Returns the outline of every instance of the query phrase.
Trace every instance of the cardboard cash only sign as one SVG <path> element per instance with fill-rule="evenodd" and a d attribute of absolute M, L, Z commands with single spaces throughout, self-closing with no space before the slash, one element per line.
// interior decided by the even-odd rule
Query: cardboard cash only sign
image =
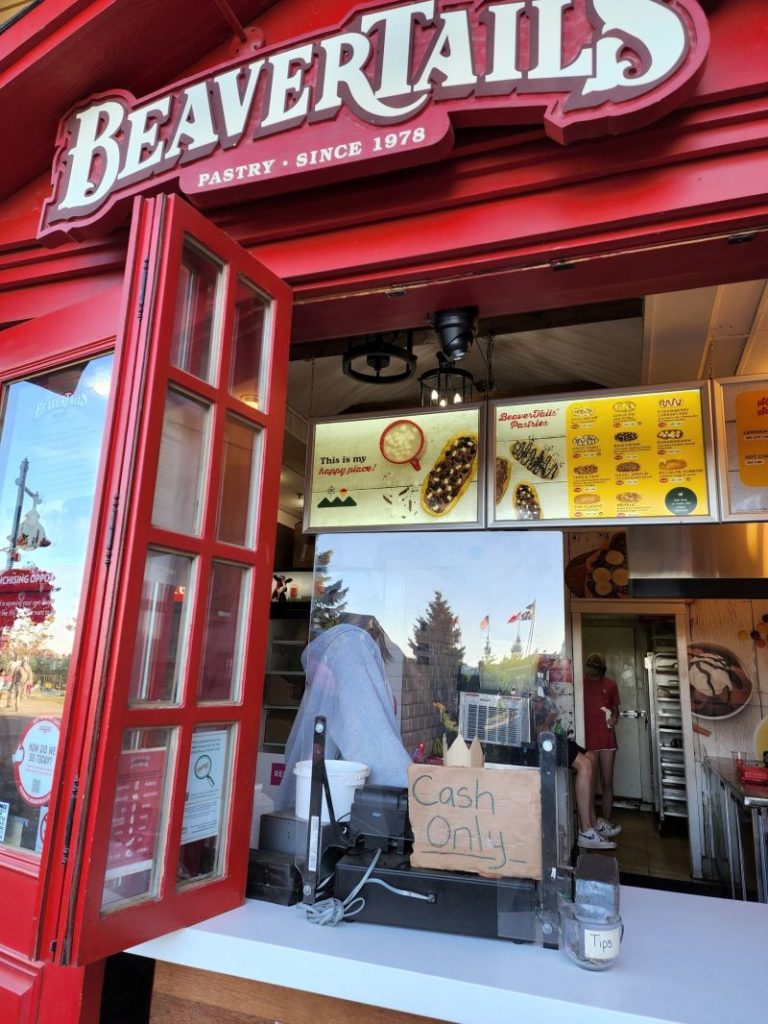
<path fill-rule="evenodd" d="M 448 768 L 440 766 L 414 764 L 408 767 L 409 793 L 409 815 L 414 836 L 411 863 L 413 867 L 466 872 L 487 876 L 510 877 L 540 880 L 542 876 L 540 774 L 536 768 L 517 768 L 506 770 L 494 770 L 483 768 Z"/>

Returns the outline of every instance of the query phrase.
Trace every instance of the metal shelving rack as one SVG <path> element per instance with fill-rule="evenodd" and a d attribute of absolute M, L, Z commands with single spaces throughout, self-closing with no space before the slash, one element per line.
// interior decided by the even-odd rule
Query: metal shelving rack
<path fill-rule="evenodd" d="M 654 643 L 655 650 L 646 656 L 649 684 L 653 772 L 656 810 L 658 814 L 660 827 L 665 818 L 688 818 L 688 810 L 679 672 L 676 649 L 663 641 Z"/>
<path fill-rule="evenodd" d="M 308 641 L 309 601 L 283 604 L 273 604 L 271 611 L 269 641 L 265 677 L 262 722 L 261 750 L 266 753 L 282 753 L 304 691 L 305 677 L 300 657 Z"/>

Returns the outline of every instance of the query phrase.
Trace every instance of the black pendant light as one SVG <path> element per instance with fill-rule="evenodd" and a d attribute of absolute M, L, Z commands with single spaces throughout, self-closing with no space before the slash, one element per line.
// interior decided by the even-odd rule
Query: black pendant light
<path fill-rule="evenodd" d="M 413 354 L 413 332 L 407 331 L 405 339 L 405 346 L 395 344 L 396 335 L 372 334 L 366 336 L 364 341 L 358 345 L 350 345 L 342 360 L 343 373 L 359 382 L 384 385 L 402 382 L 411 377 L 415 371 L 417 359 Z"/>
<path fill-rule="evenodd" d="M 454 362 L 446 358 L 441 351 L 437 353 L 438 366 L 422 374 L 419 379 L 421 406 L 445 407 L 473 401 L 475 382 L 471 372 L 455 366 Z"/>

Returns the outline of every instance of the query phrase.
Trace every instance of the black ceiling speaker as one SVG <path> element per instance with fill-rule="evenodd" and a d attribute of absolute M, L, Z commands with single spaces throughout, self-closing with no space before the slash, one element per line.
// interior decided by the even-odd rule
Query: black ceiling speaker
<path fill-rule="evenodd" d="M 469 351 L 475 339 L 477 328 L 477 309 L 473 307 L 463 307 L 454 309 L 438 311 L 430 316 L 430 321 L 438 337 L 441 352 L 452 362 L 462 359 Z"/>

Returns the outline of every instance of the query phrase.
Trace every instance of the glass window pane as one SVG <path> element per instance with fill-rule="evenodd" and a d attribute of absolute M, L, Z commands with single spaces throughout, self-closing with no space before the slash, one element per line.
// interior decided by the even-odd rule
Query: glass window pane
<path fill-rule="evenodd" d="M 215 343 L 214 334 L 216 330 L 218 297 L 223 278 L 221 265 L 189 243 L 185 243 L 183 253 L 176 307 L 171 352 L 171 360 L 173 365 L 207 381 L 211 381 Z"/>
<path fill-rule="evenodd" d="M 224 862 L 223 835 L 228 818 L 233 740 L 233 727 L 217 725 L 196 728 L 192 737 L 186 787 L 186 796 L 182 826 L 180 856 L 177 874 L 177 884 L 179 888 L 201 879 L 221 876 Z"/>
<path fill-rule="evenodd" d="M 190 584 L 193 560 L 189 557 L 162 552 L 150 552 L 146 561 L 132 671 L 129 698 L 130 703 L 159 702 L 177 702 L 185 659 L 191 601 Z"/>
<path fill-rule="evenodd" d="M 318 534 L 316 544 L 310 644 L 273 641 L 268 671 L 283 672 L 305 669 L 308 698 L 289 741 L 279 807 L 290 806 L 295 782 L 291 774 L 294 762 L 311 758 L 311 722 L 316 714 L 327 715 L 326 756 L 358 760 L 371 766 L 374 782 L 384 769 L 388 785 L 406 785 L 405 772 L 389 774 L 394 764 L 406 765 L 413 751 L 441 744 L 449 718 L 467 738 L 495 744 L 485 761 L 504 760 L 505 750 L 496 751 L 495 729 L 500 749 L 526 739 L 523 733 L 515 742 L 473 696 L 477 692 L 514 697 L 506 706 L 517 710 L 520 724 L 533 720 L 524 709 L 544 706 L 559 719 L 558 732 L 574 733 L 573 668 L 564 660 L 566 625 L 562 593 L 563 540 L 557 531 L 533 530 L 526 533 L 492 532 Z M 369 759 L 381 756 L 349 729 L 352 708 L 366 717 L 368 728 L 391 738 L 390 725 L 400 730 L 402 742 L 381 741 L 389 753 L 377 764 Z M 377 666 L 360 690 L 361 674 L 350 669 L 362 659 Z M 482 586 L 468 585 L 468 567 Z"/>
<path fill-rule="evenodd" d="M 235 397 L 254 408 L 264 408 L 261 379 L 263 345 L 269 307 L 267 300 L 246 279 L 239 277 L 235 303 L 235 314 L 233 331 L 232 362 L 229 391 Z"/>
<path fill-rule="evenodd" d="M 0 836 L 0 848 L 16 848 L 39 856 L 44 841 L 52 780 L 58 753 L 67 737 L 60 737 L 60 723 L 67 687 L 71 685 L 70 662 L 76 630 L 113 360 L 110 354 L 9 384 L 4 390 L 0 444 L 0 536 L 6 545 L 0 552 Z"/>
<path fill-rule="evenodd" d="M 246 609 L 246 585 L 249 571 L 242 567 L 214 561 L 212 568 L 203 650 L 202 667 L 198 696 L 201 701 L 222 701 L 235 699 L 239 693 L 240 675 L 242 659 L 242 635 Z"/>
<path fill-rule="evenodd" d="M 170 390 L 167 395 L 152 518 L 152 522 L 157 526 L 177 532 L 194 535 L 199 533 L 204 486 L 203 476 L 210 416 L 210 406 Z"/>
<path fill-rule="evenodd" d="M 224 436 L 222 478 L 219 500 L 217 535 L 220 541 L 241 545 L 252 543 L 254 532 L 253 524 L 255 503 L 253 491 L 259 435 L 255 429 L 245 422 L 230 416 L 226 422 Z"/>
<path fill-rule="evenodd" d="M 122 908 L 128 903 L 157 896 L 159 887 L 169 800 L 169 782 L 172 777 L 171 764 L 174 742 L 174 731 L 169 729 L 128 730 L 124 735 L 113 806 L 107 866 L 102 896 L 102 911 L 107 912 Z"/>

